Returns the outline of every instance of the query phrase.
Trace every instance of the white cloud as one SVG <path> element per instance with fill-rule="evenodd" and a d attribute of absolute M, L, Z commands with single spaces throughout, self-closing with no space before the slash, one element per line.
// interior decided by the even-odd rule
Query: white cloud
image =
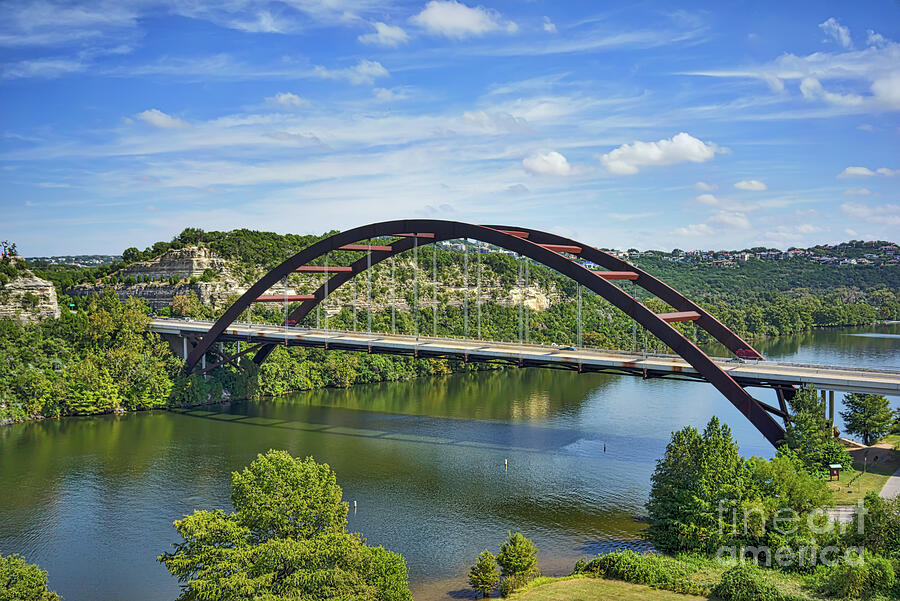
<path fill-rule="evenodd" d="M 284 106 L 290 106 L 297 107 L 309 105 L 309 101 L 298 96 L 292 93 L 280 92 L 272 96 L 265 99 L 268 103 L 281 105 Z"/>
<path fill-rule="evenodd" d="M 189 124 L 182 120 L 154 108 L 146 110 L 135 115 L 138 118 L 156 127 L 164 129 L 180 129 L 189 127 Z"/>
<path fill-rule="evenodd" d="M 745 214 L 741 212 L 719 211 L 718 213 L 709 219 L 709 223 L 730 227 L 742 229 L 749 229 L 751 225 Z"/>
<path fill-rule="evenodd" d="M 480 36 L 490 32 L 504 30 L 510 33 L 515 32 L 518 28 L 514 22 L 508 21 L 504 22 L 497 11 L 479 6 L 473 8 L 454 0 L 431 0 L 421 12 L 411 18 L 412 22 L 422 27 L 430 33 L 456 39 L 461 39 L 472 36 Z"/>
<path fill-rule="evenodd" d="M 719 204 L 719 199 L 714 195 L 710 193 L 705 193 L 697 196 L 695 200 L 700 203 L 703 204 L 714 206 Z"/>
<path fill-rule="evenodd" d="M 704 223 L 698 224 L 690 224 L 685 227 L 676 228 L 674 232 L 677 235 L 694 237 L 710 235 L 714 232 L 708 225 Z"/>
<path fill-rule="evenodd" d="M 706 143 L 686 133 L 682 132 L 669 139 L 664 139 L 654 142 L 647 142 L 637 141 L 631 144 L 625 144 L 600 157 L 601 162 L 610 173 L 618 175 L 629 175 L 638 173 L 641 166 L 651 166 L 668 165 L 686 162 L 704 162 L 713 158 L 721 150 L 715 143 Z"/>
<path fill-rule="evenodd" d="M 734 187 L 741 190 L 750 191 L 763 191 L 767 190 L 767 185 L 763 182 L 759 180 L 752 179 L 750 180 L 742 180 L 734 184 Z"/>
<path fill-rule="evenodd" d="M 900 108 L 900 71 L 895 71 L 885 76 L 877 79 L 872 83 L 871 88 L 874 97 L 884 105 L 893 108 Z"/>
<path fill-rule="evenodd" d="M 873 193 L 867 188 L 863 187 L 858 187 L 856 188 L 850 188 L 844 191 L 844 196 L 868 196 Z"/>
<path fill-rule="evenodd" d="M 861 106 L 864 102 L 864 98 L 857 94 L 843 94 L 826 91 L 818 80 L 812 77 L 808 77 L 803 79 L 800 86 L 800 90 L 803 97 L 809 100 L 823 100 L 829 103 L 842 106 Z"/>
<path fill-rule="evenodd" d="M 251 20 L 241 19 L 236 19 L 232 20 L 227 24 L 230 28 L 251 33 L 285 33 L 291 29 L 292 24 L 288 21 L 283 21 L 275 17 L 272 13 L 267 10 L 262 10 L 252 16 Z"/>
<path fill-rule="evenodd" d="M 873 126 L 870 124 L 862 124 L 856 127 L 858 128 L 856 129 L 864 131 L 871 132 L 874 130 Z"/>
<path fill-rule="evenodd" d="M 716 185 L 701 181 L 699 181 L 694 185 L 694 189 L 699 192 L 711 192 L 717 189 Z"/>
<path fill-rule="evenodd" d="M 866 221 L 883 225 L 900 225 L 900 205 L 890 203 L 876 206 L 859 203 L 848 202 L 842 204 L 840 207 L 843 212 L 848 215 Z"/>
<path fill-rule="evenodd" d="M 867 30 L 867 45 L 877 47 L 882 47 L 888 44 L 888 40 L 880 34 L 870 29 L 871 30 Z"/>
<path fill-rule="evenodd" d="M 522 162 L 524 168 L 532 174 L 541 175 L 564 176 L 572 175 L 574 171 L 565 156 L 555 151 L 551 151 L 544 153 L 534 153 L 524 158 Z"/>
<path fill-rule="evenodd" d="M 401 90 L 396 89 L 378 88 L 373 88 L 373 95 L 375 99 L 381 102 L 388 102 L 405 99 L 409 96 Z"/>
<path fill-rule="evenodd" d="M 545 32 L 554 34 L 558 32 L 556 25 L 552 22 L 550 18 L 544 15 L 543 20 L 543 29 Z"/>
<path fill-rule="evenodd" d="M 409 37 L 403 28 L 386 24 L 382 22 L 375 22 L 373 25 L 376 31 L 372 33 L 360 35 L 357 39 L 362 43 L 378 45 L 390 47 L 395 47 L 408 41 Z"/>
<path fill-rule="evenodd" d="M 740 77 L 760 79 L 771 83 L 775 80 L 801 81 L 800 91 L 807 100 L 821 100 L 844 110 L 835 110 L 830 114 L 841 114 L 866 111 L 900 110 L 900 44 L 880 36 L 870 38 L 869 46 L 861 50 L 849 50 L 850 46 L 841 46 L 848 49 L 835 52 L 817 52 L 804 56 L 786 53 L 767 63 L 721 70 L 695 71 L 690 74 L 717 77 Z M 845 92 L 835 92 L 829 81 L 837 82 Z"/>
<path fill-rule="evenodd" d="M 321 66 L 315 66 L 314 73 L 320 77 L 328 79 L 344 79 L 354 84 L 372 84 L 374 80 L 380 77 L 386 77 L 390 75 L 388 71 L 378 62 L 365 59 L 361 59 L 357 65 L 348 68 L 331 70 Z"/>
<path fill-rule="evenodd" d="M 474 129 L 491 133 L 504 133 L 525 132 L 529 130 L 528 122 L 523 118 L 505 112 L 489 113 L 480 109 L 479 111 L 467 111 L 463 113 L 463 122 Z"/>
<path fill-rule="evenodd" d="M 819 28 L 823 30 L 826 34 L 844 48 L 848 49 L 853 47 L 848 27 L 842 26 L 833 16 L 819 25 Z"/>
<path fill-rule="evenodd" d="M 43 58 L 41 59 L 25 60 L 4 65 L 2 75 L 4 79 L 37 78 L 55 78 L 67 74 L 85 71 L 86 66 L 82 61 L 63 58 Z"/>
<path fill-rule="evenodd" d="M 861 166 L 849 166 L 842 171 L 837 177 L 839 178 L 858 177 L 872 177 L 878 175 L 882 175 L 890 177 L 895 175 L 900 174 L 900 169 L 895 170 L 884 167 L 874 170 Z"/>
<path fill-rule="evenodd" d="M 862 176 L 867 177 L 874 176 L 875 172 L 868 168 L 859 166 L 849 166 L 836 177 L 842 178 L 851 177 L 857 177 Z"/>

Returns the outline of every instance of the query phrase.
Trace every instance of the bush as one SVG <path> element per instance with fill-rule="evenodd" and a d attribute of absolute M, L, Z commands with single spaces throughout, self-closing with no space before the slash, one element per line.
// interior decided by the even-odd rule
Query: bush
<path fill-rule="evenodd" d="M 746 564 L 740 564 L 730 569 L 724 573 L 720 581 L 713 590 L 714 595 L 726 601 L 782 601 L 785 597 L 778 590 L 766 577 L 760 569 L 754 565 Z"/>
<path fill-rule="evenodd" d="M 704 595 L 709 593 L 709 588 L 691 579 L 693 571 L 674 559 L 654 554 L 640 555 L 630 550 L 625 550 L 598 556 L 587 563 L 581 561 L 576 564 L 575 572 L 591 576 L 621 580 L 686 594 Z"/>
<path fill-rule="evenodd" d="M 29 564 L 21 557 L 15 554 L 6 557 L 0 556 L 0 601 L 59 601 L 60 597 L 54 592 L 47 590 L 47 573 L 35 565 Z"/>
<path fill-rule="evenodd" d="M 476 592 L 481 592 L 486 599 L 490 593 L 500 581 L 500 575 L 497 568 L 495 556 L 489 550 L 484 550 L 477 558 L 469 573 L 469 583 Z"/>
<path fill-rule="evenodd" d="M 520 532 L 508 533 L 508 538 L 501 546 L 496 559 L 504 578 L 510 576 L 531 576 L 537 574 L 537 549 L 533 542 Z"/>
<path fill-rule="evenodd" d="M 851 565 L 847 563 L 841 563 L 828 567 L 822 566 L 815 572 L 815 578 L 819 585 L 819 592 L 829 596 L 854 599 L 867 598 L 877 593 L 887 593 L 895 586 L 896 582 L 895 570 L 890 561 L 878 556 L 868 559 L 860 565 Z"/>

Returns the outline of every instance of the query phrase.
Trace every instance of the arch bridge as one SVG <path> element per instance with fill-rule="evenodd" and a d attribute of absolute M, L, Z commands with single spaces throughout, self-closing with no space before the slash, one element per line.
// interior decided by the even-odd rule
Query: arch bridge
<path fill-rule="evenodd" d="M 713 385 L 775 446 L 784 439 L 784 427 L 776 418 L 787 420 L 787 402 L 802 382 L 823 382 L 800 369 L 767 362 L 751 345 L 694 302 L 646 272 L 612 254 L 559 235 L 527 228 L 495 225 L 477 225 L 445 220 L 411 219 L 375 223 L 340 232 L 315 243 L 284 261 L 251 286 L 214 324 L 155 319 L 153 329 L 161 333 L 181 335 L 184 339 L 185 373 L 205 373 L 227 363 L 235 364 L 238 356 L 253 353 L 253 361 L 260 365 L 279 343 L 384 353 L 452 357 L 476 361 L 500 360 L 523 366 L 563 367 L 571 369 L 635 374 L 646 377 L 678 377 L 705 381 Z M 579 319 L 579 348 L 558 348 L 534 345 L 515 345 L 472 339 L 456 340 L 419 337 L 417 316 L 416 337 L 371 333 L 364 334 L 294 327 L 344 284 L 378 264 L 410 250 L 417 259 L 420 247 L 457 239 L 472 240 L 502 248 L 547 267 L 574 281 L 578 287 Z M 589 289 L 629 316 L 673 351 L 674 355 L 644 355 L 638 358 L 617 351 L 599 351 L 580 348 L 580 309 L 582 288 Z M 299 303 L 286 317 L 282 326 L 246 324 L 236 320 L 256 302 Z M 737 364 L 710 357 L 671 324 L 683 321 L 694 322 L 733 354 Z M 286 294 L 264 294 L 293 273 L 324 273 L 323 284 L 311 294 Z M 672 312 L 656 313 L 615 282 L 628 280 L 673 308 Z M 776 389 L 779 408 L 756 399 L 745 389 L 750 386 L 764 386 Z M 843 373 L 825 373 L 830 390 L 857 390 Z M 226 356 L 219 342 L 248 339 L 252 344 L 233 356 Z M 349 252 L 364 256 L 335 266 L 327 263 L 334 253 Z M 900 373 L 887 376 L 887 391 L 900 392 Z M 198 340 L 188 354 L 187 339 L 191 335 Z M 205 365 L 208 353 L 220 357 L 210 366 Z"/>

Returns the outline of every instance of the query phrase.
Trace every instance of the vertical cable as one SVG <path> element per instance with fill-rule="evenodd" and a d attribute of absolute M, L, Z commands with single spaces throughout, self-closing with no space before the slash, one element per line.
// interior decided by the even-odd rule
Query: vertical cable
<path fill-rule="evenodd" d="M 414 236 L 414 308 L 413 306 L 414 314 L 414 335 L 418 337 L 419 328 L 418 327 L 419 323 L 418 306 L 418 238 Z"/>
<path fill-rule="evenodd" d="M 463 287 L 464 302 L 464 338 L 468 338 L 468 248 L 467 239 L 463 239 L 464 253 Z"/>
<path fill-rule="evenodd" d="M 395 286 L 395 258 L 393 255 L 391 258 L 391 328 L 392 335 L 396 333 L 396 304 L 395 293 L 396 295 Z"/>
<path fill-rule="evenodd" d="M 516 256 L 517 266 L 517 283 L 520 293 L 520 298 L 518 316 L 518 342 L 520 346 L 522 345 L 524 332 L 523 322 L 524 320 L 524 298 L 525 292 L 524 285 L 522 260 L 521 256 L 517 254 Z"/>
<path fill-rule="evenodd" d="M 476 246 L 477 264 L 477 284 L 476 295 L 477 317 L 477 337 L 480 341 L 482 338 L 482 333 L 481 318 L 482 314 L 481 303 L 481 281 L 482 277 L 481 262 L 481 248 Z"/>
<path fill-rule="evenodd" d="M 433 320 L 433 337 L 437 338 L 437 310 L 438 306 L 437 299 L 437 242 L 432 243 L 433 253 Z"/>
<path fill-rule="evenodd" d="M 371 261 L 371 238 L 369 240 L 368 238 L 367 261 L 367 329 L 368 333 L 372 334 L 372 300 L 371 277 L 371 270 L 372 266 Z"/>
<path fill-rule="evenodd" d="M 530 308 L 525 304 L 525 340 L 526 344 L 530 343 Z M 529 289 L 529 260 L 526 256 L 524 268 L 525 278 L 525 290 Z"/>
<path fill-rule="evenodd" d="M 327 306 L 329 292 L 328 287 L 329 282 L 328 267 L 328 252 L 325 253 L 324 262 L 325 271 L 324 275 L 325 279 L 323 304 L 325 305 L 324 309 L 324 320 L 325 330 L 329 329 L 329 318 Z"/>
<path fill-rule="evenodd" d="M 358 288 L 358 281 L 354 273 L 353 282 L 353 331 L 356 332 L 357 330 L 357 325 L 358 321 L 357 317 L 358 307 L 358 297 L 359 293 Z"/>
<path fill-rule="evenodd" d="M 287 346 L 288 340 L 288 296 L 287 291 L 288 275 L 286 275 L 284 279 L 283 285 L 284 293 L 284 332 L 285 346 Z"/>
<path fill-rule="evenodd" d="M 582 347 L 582 287 L 579 282 L 577 289 L 577 347 L 580 348 Z"/>

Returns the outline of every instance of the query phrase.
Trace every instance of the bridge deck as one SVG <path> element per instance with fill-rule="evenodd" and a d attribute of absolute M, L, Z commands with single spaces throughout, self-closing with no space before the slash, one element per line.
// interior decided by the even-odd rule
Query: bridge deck
<path fill-rule="evenodd" d="M 475 361 L 505 361 L 528 366 L 553 367 L 595 372 L 623 373 L 648 377 L 662 377 L 686 379 L 702 379 L 693 367 L 677 355 L 647 354 L 595 349 L 583 349 L 463 339 L 439 338 L 315 329 L 259 324 L 232 323 L 219 339 L 225 341 L 266 342 L 334 349 L 352 350 L 376 353 L 411 355 L 422 357 L 452 357 Z M 827 390 L 881 394 L 900 396 L 900 370 L 860 368 L 786 363 L 767 361 L 739 361 L 717 358 L 717 362 L 742 386 L 770 386 L 808 383 Z M 201 337 L 209 330 L 213 322 L 170 319 L 153 319 L 151 329 L 160 334 Z"/>

